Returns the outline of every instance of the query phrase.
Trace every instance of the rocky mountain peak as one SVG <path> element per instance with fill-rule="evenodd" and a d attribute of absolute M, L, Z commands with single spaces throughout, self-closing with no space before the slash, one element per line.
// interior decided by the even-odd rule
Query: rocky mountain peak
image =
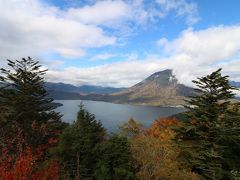
<path fill-rule="evenodd" d="M 144 84 L 142 83 L 147 83 L 154 82 L 160 85 L 165 85 L 176 84 L 177 82 L 177 80 L 173 74 L 172 70 L 170 69 L 166 69 L 168 70 L 164 70 L 162 71 L 156 72 L 147 78 L 143 81 L 140 83 Z"/>
<path fill-rule="evenodd" d="M 178 84 L 177 78 L 173 75 L 173 71 L 171 69 L 167 69 L 167 70 L 156 72 L 148 77 L 144 80 L 137 84 L 123 91 L 116 94 L 114 94 L 121 98 L 122 99 L 118 102 L 124 101 L 131 102 L 138 104 L 164 105 L 176 105 L 183 104 L 184 102 L 184 97 L 187 96 L 193 92 L 193 88 L 187 87 L 181 84 Z"/>

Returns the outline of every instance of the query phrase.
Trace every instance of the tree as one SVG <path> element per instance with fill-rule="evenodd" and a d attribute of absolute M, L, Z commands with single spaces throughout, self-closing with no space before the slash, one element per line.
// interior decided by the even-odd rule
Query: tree
<path fill-rule="evenodd" d="M 42 159 L 42 155 L 40 154 L 36 154 L 35 149 L 34 151 L 28 146 L 26 146 L 25 149 L 21 149 L 21 153 L 16 157 L 16 159 L 12 158 L 12 156 L 8 149 L 4 149 L 0 158 L 0 175 L 1 179 L 5 180 L 12 179 L 49 179 L 56 180 L 60 178 L 60 167 L 58 161 L 54 160 L 50 160 Z M 41 164 L 38 162 L 41 161 Z"/>
<path fill-rule="evenodd" d="M 177 125 L 180 123 L 174 118 L 161 118 L 163 119 L 156 120 L 151 127 L 147 129 L 142 133 L 135 136 L 130 139 L 131 145 L 131 150 L 133 154 L 134 160 L 136 166 L 138 179 L 150 179 L 155 180 L 160 179 L 164 179 L 168 180 L 172 179 L 187 180 L 193 180 L 198 179 L 197 175 L 193 173 L 188 169 L 182 165 L 178 158 L 181 151 L 172 140 L 174 133 L 171 129 L 172 125 Z"/>
<path fill-rule="evenodd" d="M 50 139 L 46 144 L 42 144 L 38 146 L 33 149 L 27 145 L 23 136 L 23 132 L 21 130 L 17 130 L 16 136 L 4 140 L 6 141 L 5 146 L 1 148 L 0 155 L 0 179 L 6 180 L 11 179 L 50 179 L 56 180 L 60 178 L 60 167 L 57 159 L 50 159 L 45 153 L 46 151 L 57 143 L 56 139 Z M 15 147 L 14 154 L 12 150 L 13 145 Z M 26 144 L 25 147 L 21 145 Z"/>
<path fill-rule="evenodd" d="M 96 121 L 95 116 L 84 109 L 83 104 L 81 104 L 80 109 L 77 116 L 77 120 L 63 131 L 62 135 L 61 133 L 58 149 L 59 157 L 60 157 L 63 165 L 70 175 L 71 177 L 75 177 L 79 176 L 84 179 L 92 178 L 93 176 L 96 165 L 96 159 L 97 159 L 95 151 L 95 147 L 105 139 L 105 129 L 103 128 L 101 123 Z"/>
<path fill-rule="evenodd" d="M 44 87 L 44 76 L 47 70 L 42 69 L 41 65 L 39 65 L 39 62 L 32 59 L 29 57 L 26 59 L 18 60 L 14 61 L 8 60 L 8 65 L 10 69 L 0 68 L 0 111 L 1 115 L 0 120 L 0 126 L 10 134 L 11 130 L 17 127 L 23 130 L 26 139 L 26 143 L 30 145 L 35 146 L 37 141 L 42 141 L 42 136 L 34 136 L 31 127 L 34 121 L 36 127 L 37 126 L 40 127 L 44 125 L 50 130 L 53 127 L 60 123 L 60 114 L 53 111 L 54 107 L 51 104 L 53 100 L 46 97 L 48 94 Z"/>
<path fill-rule="evenodd" d="M 129 138 L 131 138 L 143 132 L 143 128 L 142 124 L 141 124 L 133 119 L 134 118 L 129 118 L 129 120 L 125 123 L 123 125 L 119 126 L 120 132 L 123 135 Z"/>
<path fill-rule="evenodd" d="M 101 180 L 101 179 L 110 180 L 114 179 L 119 180 L 123 179 L 130 180 L 134 179 L 134 177 L 133 160 L 131 152 L 130 145 L 126 137 L 125 137 L 118 135 L 112 135 L 109 139 L 109 140 L 103 143 L 99 144 L 96 149 L 96 153 L 98 156 L 97 162 L 97 166 L 95 172 L 95 178 Z"/>
<path fill-rule="evenodd" d="M 185 163 L 191 167 L 193 171 L 199 174 L 206 179 L 220 179 L 225 177 L 229 170 L 224 167 L 224 156 L 226 148 L 236 148 L 240 150 L 239 147 L 239 143 L 235 143 L 234 147 L 228 146 L 225 140 L 227 139 L 234 143 L 233 137 L 239 140 L 239 106 L 237 105 L 235 112 L 231 111 L 231 99 L 235 97 L 233 92 L 236 88 L 231 86 L 228 79 L 230 77 L 221 75 L 221 69 L 218 70 L 206 76 L 193 81 L 197 86 L 196 90 L 199 94 L 186 101 L 190 104 L 185 107 L 189 110 L 187 113 L 189 120 L 182 123 L 182 126 L 176 128 L 175 130 L 177 134 L 176 137 L 177 142 L 179 143 L 183 150 L 182 156 Z M 238 144 L 238 148 L 235 145 Z"/>
<path fill-rule="evenodd" d="M 149 136 L 152 136 L 158 138 L 163 141 L 170 141 L 174 136 L 174 134 L 171 128 L 169 127 L 175 126 L 179 126 L 180 122 L 174 117 L 165 117 L 167 118 L 162 118 L 154 121 L 154 122 L 150 128 L 146 129 L 147 130 L 143 133 Z"/>
<path fill-rule="evenodd" d="M 222 162 L 222 167 L 224 171 L 224 177 L 228 178 L 232 176 L 232 171 L 237 172 L 237 170 L 239 174 L 240 168 L 240 117 L 240 108 L 239 103 L 232 103 L 226 110 L 226 112 L 222 118 L 221 126 L 220 131 L 221 136 L 218 142 L 221 146 L 222 158 L 221 164 Z"/>
<path fill-rule="evenodd" d="M 197 87 L 195 90 L 199 93 L 197 94 L 199 95 L 191 97 L 190 100 L 187 100 L 189 106 L 185 106 L 189 109 L 188 117 L 192 119 L 202 119 L 202 121 L 210 122 L 209 121 L 209 120 L 214 121 L 216 122 L 226 111 L 235 95 L 232 91 L 237 89 L 229 84 L 229 76 L 222 76 L 221 73 L 221 69 L 218 69 L 218 70 L 212 73 L 211 74 L 201 78 L 198 78 L 198 80 L 193 80 L 193 83 L 195 83 Z"/>

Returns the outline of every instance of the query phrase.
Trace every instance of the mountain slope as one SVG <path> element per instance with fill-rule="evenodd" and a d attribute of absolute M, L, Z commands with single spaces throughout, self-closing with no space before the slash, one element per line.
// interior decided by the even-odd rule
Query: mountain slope
<path fill-rule="evenodd" d="M 184 104 L 184 98 L 187 96 L 195 94 L 193 88 L 191 88 L 181 84 L 178 84 L 177 79 L 173 76 L 172 72 L 173 71 L 168 69 L 163 71 L 157 72 L 153 74 L 141 82 L 121 92 L 117 93 L 111 94 L 113 101 L 113 102 L 122 103 L 129 103 L 143 105 L 152 105 L 157 106 L 161 105 L 168 106 L 172 106 Z"/>
<path fill-rule="evenodd" d="M 189 96 L 194 95 L 195 93 L 194 89 L 181 84 L 180 85 L 170 69 L 168 69 L 163 71 L 157 72 L 153 74 L 144 80 L 129 88 L 108 88 L 97 86 L 83 86 L 77 87 L 69 84 L 57 83 L 47 83 L 46 88 L 55 91 L 50 91 L 50 97 L 60 100 L 65 99 L 77 99 L 86 100 L 103 101 L 124 104 L 148 105 L 155 106 L 174 106 L 186 104 L 184 100 Z M 240 87 L 240 83 L 236 82 L 231 82 L 231 84 Z"/>
<path fill-rule="evenodd" d="M 240 88 L 240 82 L 232 81 L 230 81 L 230 83 L 231 85 L 236 87 L 239 88 Z"/>
<path fill-rule="evenodd" d="M 50 91 L 58 91 L 70 93 L 74 93 L 89 94 L 109 94 L 113 93 L 118 92 L 124 89 L 125 88 L 120 88 L 106 87 L 90 85 L 75 86 L 70 84 L 61 83 L 57 83 L 47 82 L 45 84 L 46 89 Z"/>

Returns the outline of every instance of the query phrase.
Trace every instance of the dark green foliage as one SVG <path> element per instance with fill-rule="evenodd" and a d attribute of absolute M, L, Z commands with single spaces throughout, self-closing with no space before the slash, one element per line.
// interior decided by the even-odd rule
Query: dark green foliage
<path fill-rule="evenodd" d="M 10 69 L 0 68 L 0 112 L 1 113 L 0 120 L 0 124 L 2 129 L 6 130 L 9 135 L 10 133 L 10 128 L 18 128 L 22 130 L 26 138 L 26 142 L 30 144 L 35 144 L 31 141 L 37 141 L 40 137 L 33 134 L 32 129 L 33 123 L 35 127 L 45 125 L 50 129 L 54 127 L 60 123 L 60 117 L 59 113 L 54 112 L 54 107 L 51 105 L 52 99 L 47 98 L 48 93 L 44 88 L 44 76 L 47 70 L 43 70 L 39 64 L 39 62 L 32 59 L 29 57 L 26 59 L 18 60 L 14 61 L 8 60 L 8 65 Z"/>
<path fill-rule="evenodd" d="M 96 149 L 96 154 L 98 155 L 98 159 L 97 166 L 95 172 L 95 178 L 100 180 L 104 179 L 105 180 L 110 180 L 114 179 L 119 180 L 130 180 L 134 179 L 134 175 L 132 163 L 132 156 L 129 142 L 128 142 L 127 138 L 119 135 L 114 135 L 110 137 L 110 138 L 107 142 L 100 144 Z"/>
<path fill-rule="evenodd" d="M 64 166 L 66 170 L 70 175 L 71 177 L 75 177 L 79 175 L 81 179 L 92 179 L 96 165 L 96 161 L 97 157 L 95 150 L 96 146 L 104 140 L 105 135 L 105 131 L 100 122 L 95 121 L 95 116 L 84 109 L 82 104 L 80 107 L 80 111 L 78 112 L 77 119 L 75 122 L 65 129 L 60 137 L 60 140 L 58 150 L 61 159 Z"/>
<path fill-rule="evenodd" d="M 234 93 L 231 91 L 237 89 L 229 84 L 228 76 L 222 76 L 221 73 L 221 69 L 218 69 L 218 70 L 209 75 L 205 77 L 199 78 L 198 79 L 193 81 L 196 85 L 198 88 L 195 90 L 201 95 L 192 97 L 189 101 L 186 102 L 191 105 L 186 107 L 190 110 L 189 113 L 189 117 L 193 119 L 201 119 L 206 121 L 209 122 L 209 120 L 213 121 L 217 121 L 217 120 L 220 116 L 220 115 L 224 114 L 226 110 L 230 103 L 230 99 L 234 98 Z M 194 107 L 196 106 L 197 108 Z"/>
<path fill-rule="evenodd" d="M 239 120 L 240 122 L 239 113 L 239 104 L 232 105 L 231 100 L 234 96 L 232 90 L 236 89 L 229 84 L 228 76 L 221 76 L 221 69 L 219 69 L 208 76 L 200 78 L 196 81 L 192 81 L 196 84 L 199 95 L 191 98 L 188 102 L 191 106 L 186 106 L 189 110 L 187 114 L 189 120 L 182 123 L 181 127 L 175 129 L 177 134 L 176 138 L 183 150 L 182 156 L 184 161 L 196 172 L 201 175 L 205 179 L 213 179 L 230 178 L 230 170 L 239 168 L 239 158 L 236 158 L 240 151 L 239 146 Z"/>
<path fill-rule="evenodd" d="M 187 117 L 186 112 L 183 112 L 170 116 L 177 119 L 181 121 L 185 121 L 188 120 L 188 115 Z"/>
<path fill-rule="evenodd" d="M 96 121 L 94 115 L 85 110 L 81 104 L 80 106 L 80 110 L 78 113 L 77 120 L 63 131 L 62 135 L 60 136 L 60 140 L 59 145 L 57 150 L 60 158 L 65 169 L 72 179 L 73 178 L 80 177 L 80 179 L 98 179 L 103 180 L 122 179 L 134 179 L 134 175 L 132 165 L 132 157 L 130 147 L 127 138 L 117 135 L 113 135 L 107 141 L 105 130 L 102 126 L 101 123 Z"/>
<path fill-rule="evenodd" d="M 228 108 L 223 118 L 225 121 L 222 122 L 221 129 L 221 138 L 218 143 L 222 145 L 222 158 L 223 156 L 222 163 L 223 168 L 225 171 L 225 177 L 231 175 L 229 171 L 240 171 L 240 120 L 240 108 L 239 104 L 235 103 L 236 104 L 231 104 Z"/>

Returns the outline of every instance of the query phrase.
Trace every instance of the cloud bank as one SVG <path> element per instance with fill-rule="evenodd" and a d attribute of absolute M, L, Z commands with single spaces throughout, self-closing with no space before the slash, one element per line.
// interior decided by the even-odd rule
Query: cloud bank
<path fill-rule="evenodd" d="M 116 45 L 123 35 L 129 35 L 135 26 L 146 24 L 152 20 L 160 18 L 161 12 L 165 16 L 171 11 L 176 11 L 177 16 L 186 16 L 187 22 L 190 17 L 194 18 L 196 15 L 196 8 L 193 7 L 184 0 L 176 1 L 180 3 L 173 3 L 175 0 L 171 0 L 172 4 L 169 4 L 170 1 L 149 1 L 153 4 L 158 4 L 162 9 L 152 9 L 145 6 L 146 1 L 138 0 L 108 0 L 98 1 L 78 7 L 71 7 L 64 9 L 48 4 L 42 0 L 0 0 L 0 10 L 1 14 L 0 19 L 0 46 L 1 52 L 0 56 L 2 59 L 29 56 L 40 56 L 44 54 L 48 54 L 55 53 L 67 58 L 75 57 L 83 57 L 88 49 L 97 48 Z"/>
<path fill-rule="evenodd" d="M 70 12 L 61 10 L 56 7 L 47 5 L 37 0 L 2 0 L 0 3 L 0 10 L 1 14 L 0 19 L 0 42 L 1 56 L 2 58 L 30 56 L 38 56 L 49 53 L 57 53 L 64 57 L 80 57 L 84 55 L 87 48 L 93 48 L 102 47 L 115 44 L 116 42 L 116 37 L 107 34 L 100 28 L 91 24 L 86 24 L 83 22 L 75 20 L 70 16 Z"/>
<path fill-rule="evenodd" d="M 49 71 L 49 80 L 56 82 L 60 81 L 67 82 L 71 82 L 75 84 L 82 84 L 87 83 L 101 85 L 120 87 L 129 87 L 142 80 L 152 73 L 169 68 L 173 69 L 180 83 L 192 86 L 192 80 L 210 73 L 218 68 L 223 68 L 223 73 L 231 76 L 231 80 L 240 81 L 240 26 L 218 26 L 196 31 L 192 29 L 188 29 L 182 32 L 179 37 L 171 41 L 165 39 L 158 46 L 165 57 L 152 56 L 142 59 L 127 60 L 100 66 L 88 68 L 77 68 L 73 67 L 67 68 L 62 71 Z M 66 74 L 70 75 L 66 78 L 64 75 Z"/>

